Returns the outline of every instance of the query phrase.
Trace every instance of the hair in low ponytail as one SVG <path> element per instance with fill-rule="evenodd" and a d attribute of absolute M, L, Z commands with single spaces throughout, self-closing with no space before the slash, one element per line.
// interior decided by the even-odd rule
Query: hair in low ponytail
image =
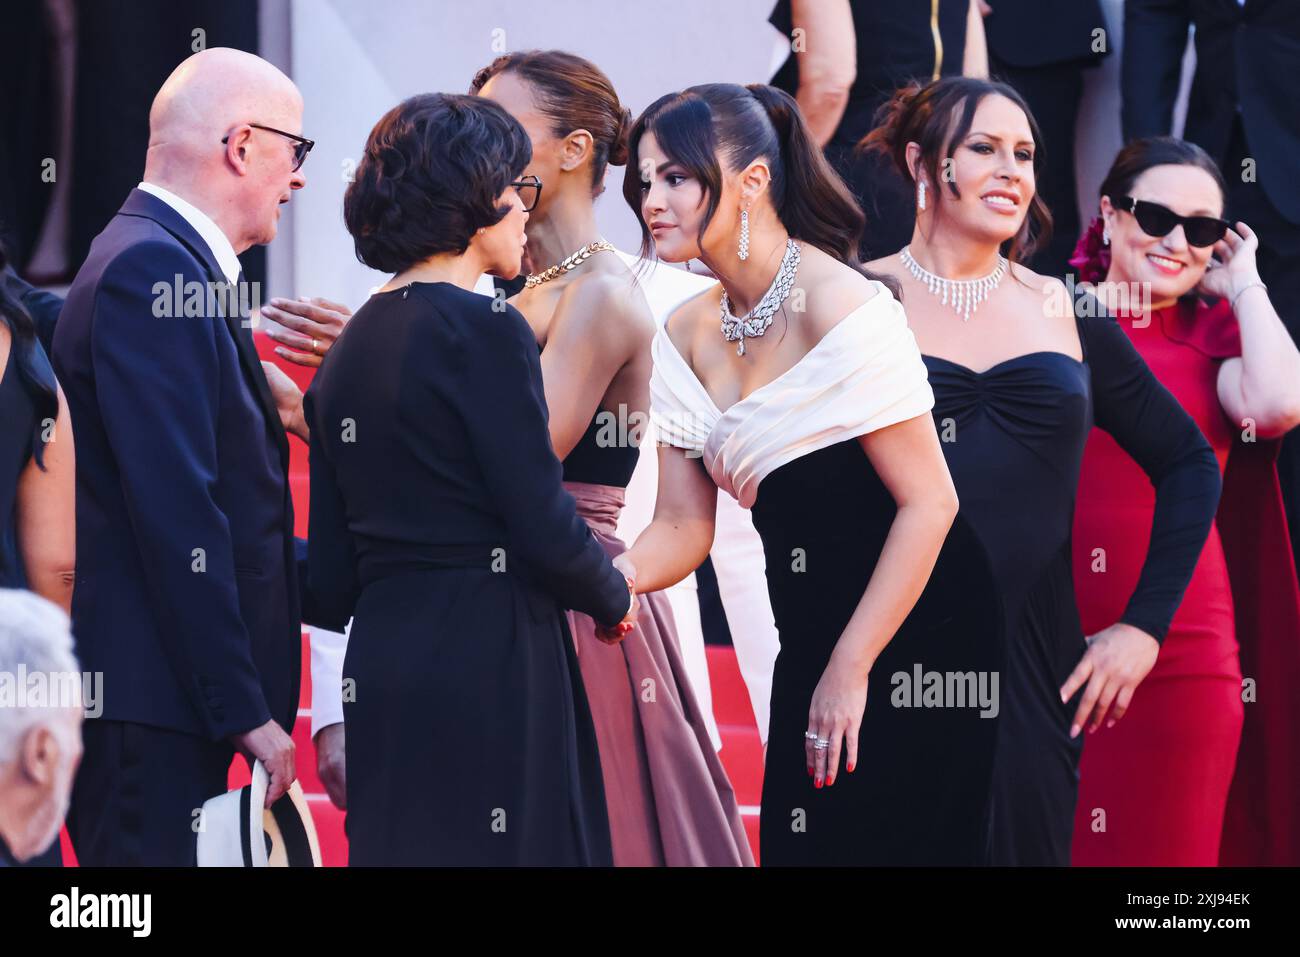
<path fill-rule="evenodd" d="M 783 91 L 764 84 L 742 85 L 721 83 L 696 86 L 660 98 L 643 112 L 630 129 L 628 140 L 629 157 L 637 157 L 641 137 L 652 131 L 661 149 L 703 185 L 706 207 L 699 234 L 700 241 L 717 209 L 722 183 L 719 155 L 731 171 L 739 170 L 760 157 L 766 160 L 771 173 L 769 195 L 776 214 L 790 236 L 817 248 L 887 286 L 897 296 L 900 290 L 893 278 L 872 274 L 860 266 L 858 250 L 865 219 L 859 206 L 811 136 L 794 99 Z M 629 164 L 625 174 L 623 195 L 641 223 L 643 257 L 651 251 L 651 236 L 641 216 L 642 170 Z"/>
<path fill-rule="evenodd" d="M 857 261 L 858 247 L 865 221 L 864 215 L 842 180 L 825 159 L 820 147 L 813 141 L 794 99 L 785 91 L 763 84 L 750 84 L 746 88 L 763 108 L 772 124 L 779 145 L 780 162 L 772 165 L 772 201 L 783 223 L 791 234 L 845 261 Z"/>

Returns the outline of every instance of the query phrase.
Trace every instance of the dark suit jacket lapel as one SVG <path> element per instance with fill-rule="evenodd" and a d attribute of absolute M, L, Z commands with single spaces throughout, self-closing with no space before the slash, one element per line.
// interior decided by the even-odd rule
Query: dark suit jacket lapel
<path fill-rule="evenodd" d="M 289 464 L 289 449 L 287 436 L 281 422 L 278 409 L 270 390 L 269 384 L 254 342 L 251 328 L 244 326 L 245 318 L 240 307 L 226 317 L 226 322 L 235 341 L 243 366 L 253 382 L 271 433 L 281 457 L 283 468 L 287 471 Z M 239 286 L 244 287 L 244 278 L 241 270 Z M 242 295 L 237 295 L 236 302 L 242 302 Z"/>
<path fill-rule="evenodd" d="M 183 216 L 156 196 L 138 189 L 133 189 L 118 214 L 145 217 L 158 223 L 194 254 L 204 266 L 210 282 L 225 284 L 227 280 L 209 246 Z M 224 315 L 224 320 L 234 339 L 241 363 L 249 377 L 261 405 L 270 432 L 281 456 L 283 467 L 287 470 L 289 462 L 288 442 L 252 337 L 251 329 L 244 326 L 245 315 Z M 224 307 L 225 299 L 218 296 L 218 305 Z"/>
<path fill-rule="evenodd" d="M 169 205 L 154 195 L 134 188 L 119 211 L 119 215 L 136 216 L 152 220 L 165 228 L 203 263 L 211 281 L 226 281 L 212 250 L 188 221 Z"/>

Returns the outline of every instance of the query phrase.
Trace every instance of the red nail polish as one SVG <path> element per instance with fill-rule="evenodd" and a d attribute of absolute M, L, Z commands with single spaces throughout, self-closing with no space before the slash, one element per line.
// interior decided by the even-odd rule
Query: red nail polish
<path fill-rule="evenodd" d="M 815 788 L 820 789 L 823 785 L 822 780 L 816 778 L 815 783 Z"/>
<path fill-rule="evenodd" d="M 850 774 L 854 771 L 855 765 L 851 764 L 850 764 L 848 765 L 847 766 L 847 770 Z"/>

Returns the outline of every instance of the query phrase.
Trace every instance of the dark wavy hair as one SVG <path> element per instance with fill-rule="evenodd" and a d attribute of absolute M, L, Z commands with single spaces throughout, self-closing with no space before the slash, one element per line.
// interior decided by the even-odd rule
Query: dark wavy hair
<path fill-rule="evenodd" d="M 58 412 L 57 382 L 51 366 L 37 338 L 34 321 L 24 306 L 6 290 L 4 282 L 0 282 L 0 321 L 10 330 L 12 363 L 18 375 L 20 383 L 33 399 L 37 410 L 37 420 L 33 434 L 32 455 L 39 468 L 44 469 L 44 421 L 57 418 Z M 4 249 L 0 246 L 0 274 L 8 268 L 8 261 Z"/>
<path fill-rule="evenodd" d="M 509 206 L 497 205 L 500 197 L 531 160 L 531 143 L 519 123 L 497 104 L 480 97 L 455 94 L 428 94 L 410 97 L 385 114 L 370 133 L 362 157 L 344 197 L 344 219 L 360 262 L 380 271 L 397 273 L 438 253 L 464 253 L 477 229 L 497 224 L 509 211 Z"/>
<path fill-rule="evenodd" d="M 586 129 L 593 137 L 592 176 L 593 194 L 602 191 L 607 165 L 621 166 L 627 164 L 627 137 L 632 121 L 631 111 L 623 107 L 608 76 L 590 61 L 569 52 L 532 50 L 502 55 L 477 72 L 471 83 L 470 92 L 477 95 L 492 78 L 505 73 L 516 74 L 533 88 L 538 109 L 551 122 L 551 136 L 564 137 L 575 130 Z"/>
<path fill-rule="evenodd" d="M 1170 136 L 1162 136 L 1134 140 L 1125 145 L 1117 154 L 1099 189 L 1099 196 L 1117 197 L 1130 195 L 1134 184 L 1141 175 L 1153 167 L 1164 165 L 1182 165 L 1195 167 L 1209 173 L 1219 190 L 1221 198 L 1226 208 L 1227 187 L 1219 167 L 1206 151 L 1196 144 Z"/>
<path fill-rule="evenodd" d="M 1044 160 L 1043 139 L 1035 118 L 1021 95 L 1009 85 L 998 81 L 953 75 L 923 85 L 915 82 L 901 88 L 881 107 L 876 116 L 876 126 L 858 145 L 857 150 L 877 152 L 889 157 L 905 182 L 914 182 L 905 157 L 908 142 L 916 142 L 920 148 L 919 162 L 934 185 L 945 181 L 939 170 L 942 161 L 953 157 L 958 145 L 969 133 L 974 115 L 980 103 L 991 94 L 1005 97 L 1021 109 L 1027 119 L 1035 144 L 1033 163 L 1036 181 L 1040 178 Z M 1006 256 L 1015 263 L 1027 259 L 1051 237 L 1052 215 L 1036 189 L 1021 228 L 1011 242 Z M 948 190 L 955 199 L 960 193 L 955 182 L 947 180 Z"/>
<path fill-rule="evenodd" d="M 642 137 L 651 131 L 663 152 L 702 184 L 706 206 L 698 237 L 700 242 L 718 207 L 722 188 L 721 155 L 730 172 L 742 169 L 759 157 L 766 160 L 770 171 L 769 195 L 777 216 L 791 237 L 810 244 L 889 287 L 897 297 L 899 290 L 896 280 L 868 272 L 859 265 L 858 248 L 865 221 L 861 209 L 810 134 L 794 99 L 782 90 L 763 84 L 742 85 L 718 83 L 696 86 L 659 98 L 638 117 L 629 134 L 628 153 L 635 160 Z M 631 164 L 625 173 L 623 193 L 641 225 L 643 259 L 651 254 L 651 235 L 641 215 L 642 172 Z"/>

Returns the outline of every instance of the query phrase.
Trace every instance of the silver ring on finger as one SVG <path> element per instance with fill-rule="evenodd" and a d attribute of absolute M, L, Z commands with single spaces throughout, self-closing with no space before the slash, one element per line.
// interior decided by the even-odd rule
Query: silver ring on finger
<path fill-rule="evenodd" d="M 819 737 L 815 739 L 814 748 L 816 750 L 827 750 L 829 746 L 829 740 L 824 738 Z"/>
<path fill-rule="evenodd" d="M 808 740 L 815 741 L 819 740 L 817 733 L 812 731 L 807 731 L 805 734 L 805 739 Z"/>
<path fill-rule="evenodd" d="M 312 338 L 311 343 L 311 351 L 314 353 L 318 352 L 318 338 Z"/>

